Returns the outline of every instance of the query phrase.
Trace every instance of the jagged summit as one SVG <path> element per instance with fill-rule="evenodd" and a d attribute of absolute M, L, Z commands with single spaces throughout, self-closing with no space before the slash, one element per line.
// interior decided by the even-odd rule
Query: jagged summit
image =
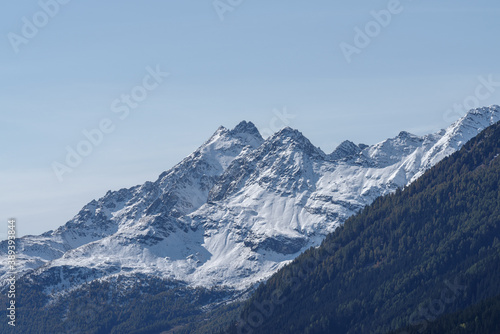
<path fill-rule="evenodd" d="M 252 122 L 242 121 L 232 130 L 231 129 L 231 134 L 235 135 L 240 134 L 247 134 L 262 138 L 261 137 L 261 134 L 257 128 Z"/>
<path fill-rule="evenodd" d="M 500 112 L 500 106 L 498 105 L 490 105 L 490 106 L 475 108 L 476 109 L 472 109 L 466 114 L 469 115 L 492 115 L 496 113 Z"/>
<path fill-rule="evenodd" d="M 479 127 L 483 129 L 498 118 L 500 114 L 500 107 L 497 105 L 492 105 L 492 106 L 473 109 L 471 110 L 465 115 L 454 123 L 453 123 L 452 127 L 456 132 L 463 131 L 468 131 L 468 129 L 474 129 Z"/>
<path fill-rule="evenodd" d="M 335 150 L 329 155 L 332 160 L 339 160 L 359 154 L 362 150 L 359 146 L 348 140 L 344 140 L 341 144 L 337 146 Z"/>
<path fill-rule="evenodd" d="M 319 148 L 315 146 L 299 131 L 295 129 L 288 127 L 284 127 L 266 140 L 264 145 L 267 145 L 274 148 L 277 147 L 284 148 L 297 149 L 303 151 L 309 155 L 319 158 L 325 158 L 326 156 L 324 152 Z"/>
<path fill-rule="evenodd" d="M 418 136 L 413 134 L 406 131 L 401 131 L 398 135 L 398 136 L 396 137 L 405 139 L 410 138 L 421 138 Z"/>
<path fill-rule="evenodd" d="M 271 138 L 290 138 L 299 141 L 308 141 L 308 140 L 299 130 L 286 126 L 288 127 L 284 127 L 275 133 Z"/>
<path fill-rule="evenodd" d="M 249 145 L 253 148 L 258 147 L 264 140 L 256 127 L 252 122 L 242 121 L 233 129 L 226 132 L 229 136 L 234 138 L 238 138 Z"/>

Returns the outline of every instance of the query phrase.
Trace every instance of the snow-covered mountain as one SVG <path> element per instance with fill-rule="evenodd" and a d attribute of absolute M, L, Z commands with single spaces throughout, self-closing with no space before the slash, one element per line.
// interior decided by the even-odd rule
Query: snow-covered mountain
<path fill-rule="evenodd" d="M 410 183 L 439 161 L 457 150 L 486 127 L 500 120 L 500 107 L 493 106 L 473 110 L 445 130 L 420 137 L 406 132 L 372 146 L 360 145 L 345 141 L 330 154 L 323 153 L 297 130 L 285 128 L 264 140 L 252 123 L 242 122 L 231 131 L 221 126 L 208 141 L 169 171 L 162 173 L 156 181 L 127 189 L 110 191 L 101 198 L 88 203 L 74 218 L 56 230 L 37 236 L 26 236 L 17 240 L 18 258 L 16 271 L 28 281 L 44 282 L 45 291 L 67 291 L 95 279 L 111 279 L 119 275 L 146 275 L 180 281 L 190 286 L 226 286 L 240 291 L 267 277 L 308 248 L 319 245 L 323 238 L 356 212 L 379 196 L 392 192 Z M 7 270 L 7 245 L 4 240 L 0 245 L 0 274 L 3 283 Z"/>

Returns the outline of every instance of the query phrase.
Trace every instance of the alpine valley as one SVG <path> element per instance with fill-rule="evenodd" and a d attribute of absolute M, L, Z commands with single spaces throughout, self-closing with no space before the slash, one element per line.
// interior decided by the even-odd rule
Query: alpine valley
<path fill-rule="evenodd" d="M 397 136 L 370 146 L 345 141 L 329 154 L 316 147 L 297 130 L 285 128 L 264 140 L 253 123 L 243 121 L 231 130 L 221 127 L 201 146 L 177 165 L 160 175 L 156 181 L 126 189 L 108 192 L 101 198 L 85 205 L 75 217 L 57 229 L 38 236 L 26 236 L 17 240 L 17 327 L 24 333 L 172 333 L 188 322 L 205 321 L 204 314 L 226 308 L 229 301 L 245 300 L 257 286 L 311 247 L 318 247 L 326 237 L 352 216 L 381 196 L 389 194 L 407 186 L 443 159 L 455 152 L 486 128 L 500 120 L 500 106 L 491 106 L 472 110 L 445 130 L 423 136 L 402 132 Z M 0 274 L 3 290 L 0 302 L 7 303 L 6 294 L 9 272 L 6 240 L 0 243 Z M 4 322 L 0 322 L 0 331 L 5 334 L 10 330 Z"/>

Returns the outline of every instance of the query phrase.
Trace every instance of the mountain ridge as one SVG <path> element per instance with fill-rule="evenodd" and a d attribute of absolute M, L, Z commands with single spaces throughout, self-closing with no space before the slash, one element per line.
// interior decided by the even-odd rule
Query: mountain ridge
<path fill-rule="evenodd" d="M 500 123 L 496 122 L 467 143 L 458 151 L 444 159 L 404 189 L 379 198 L 346 221 L 343 226 L 327 236 L 320 247 L 309 249 L 262 284 L 245 304 L 240 315 L 230 328 L 229 333 L 303 333 L 307 334 L 336 333 L 492 333 L 498 330 L 500 287 L 498 283 L 500 276 L 500 208 L 498 199 L 500 182 Z"/>
<path fill-rule="evenodd" d="M 95 270 L 100 273 L 87 279 L 102 279 L 120 274 L 142 273 L 154 277 L 174 279 L 195 287 L 227 286 L 239 290 L 244 290 L 268 277 L 308 248 L 318 246 L 327 234 L 333 231 L 349 217 L 381 195 L 388 194 L 414 181 L 426 170 L 446 156 L 454 152 L 488 125 L 500 120 L 500 106 L 475 109 L 443 131 L 419 137 L 402 131 L 398 136 L 367 147 L 344 142 L 329 155 L 315 146 L 297 130 L 285 128 L 264 140 L 253 123 L 244 121 L 231 130 L 221 127 L 194 152 L 169 170 L 161 173 L 156 181 L 108 192 L 100 199 L 91 201 L 70 221 L 54 231 L 37 236 L 29 236 L 18 239 L 20 254 L 18 260 L 19 274 L 35 279 L 41 272 L 59 267 L 80 268 L 85 271 Z M 52 285 L 68 289 L 70 276 L 63 276 Z M 6 256 L 6 242 L 0 244 L 0 258 Z M 0 277 L 5 277 L 7 271 L 4 265 L 0 270 Z"/>

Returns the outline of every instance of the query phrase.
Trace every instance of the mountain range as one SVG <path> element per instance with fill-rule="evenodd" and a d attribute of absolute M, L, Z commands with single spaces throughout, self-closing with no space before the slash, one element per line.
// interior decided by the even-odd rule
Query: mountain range
<path fill-rule="evenodd" d="M 320 247 L 309 249 L 262 284 L 245 304 L 229 333 L 287 334 L 292 333 L 317 334 L 382 334 L 386 333 L 401 334 L 413 333 L 440 334 L 500 334 L 500 209 L 499 201 L 500 175 L 500 122 L 489 127 L 464 145 L 462 149 L 441 161 L 404 189 L 379 198 L 352 217 L 325 239 Z"/>
<path fill-rule="evenodd" d="M 59 299 L 90 282 L 112 282 L 119 277 L 139 277 L 172 281 L 190 288 L 224 288 L 234 292 L 234 297 L 262 282 L 311 247 L 316 247 L 351 216 L 381 196 L 389 194 L 414 182 L 427 170 L 446 157 L 455 152 L 484 129 L 500 120 L 500 106 L 492 106 L 473 110 L 447 128 L 432 134 L 417 136 L 404 131 L 395 137 L 370 146 L 344 141 L 329 155 L 315 146 L 297 130 L 285 128 L 264 140 L 252 122 L 242 122 L 231 130 L 221 127 L 201 146 L 177 165 L 160 175 L 156 181 L 133 187 L 108 192 L 102 197 L 87 204 L 69 221 L 58 229 L 36 236 L 26 236 L 17 240 L 18 255 L 16 269 L 21 280 L 38 284 L 50 302 Z M 0 242 L 0 275 L 3 283 L 8 274 L 7 260 L 7 241 Z"/>

